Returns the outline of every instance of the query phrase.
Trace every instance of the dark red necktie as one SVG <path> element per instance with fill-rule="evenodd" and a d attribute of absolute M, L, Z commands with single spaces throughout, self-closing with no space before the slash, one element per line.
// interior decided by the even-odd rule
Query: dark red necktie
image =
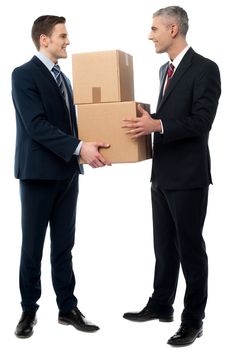
<path fill-rule="evenodd" d="M 174 73 L 175 66 L 174 68 L 174 66 L 171 62 L 168 67 L 167 74 L 167 80 L 166 85 L 164 89 L 164 94 L 166 90 L 170 83 L 170 81 Z"/>

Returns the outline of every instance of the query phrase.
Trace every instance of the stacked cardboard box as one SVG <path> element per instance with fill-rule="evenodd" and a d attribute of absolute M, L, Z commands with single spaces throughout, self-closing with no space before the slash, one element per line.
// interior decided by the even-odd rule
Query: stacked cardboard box
<path fill-rule="evenodd" d="M 110 148 L 100 150 L 104 157 L 113 163 L 118 163 L 135 162 L 151 158 L 151 136 L 142 137 L 137 140 L 132 140 L 125 133 L 125 129 L 122 129 L 123 119 L 127 118 L 140 117 L 137 108 L 138 103 L 134 101 L 133 59 L 131 55 L 125 53 L 119 50 L 72 54 L 74 103 L 77 105 L 78 123 L 79 127 L 79 139 L 86 141 L 99 141 L 111 144 Z M 144 108 L 149 112 L 150 108 L 148 104 L 141 103 Z"/>

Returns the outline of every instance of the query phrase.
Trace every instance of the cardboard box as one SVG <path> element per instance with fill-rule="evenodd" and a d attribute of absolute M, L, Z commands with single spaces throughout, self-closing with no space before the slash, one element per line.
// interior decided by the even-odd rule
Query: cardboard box
<path fill-rule="evenodd" d="M 136 162 L 151 158 L 152 156 L 152 150 L 151 135 L 141 137 L 136 140 L 132 140 L 126 133 L 126 129 L 122 129 L 123 119 L 139 116 L 137 108 L 138 103 L 134 101 L 128 102 L 109 103 L 93 104 L 85 104 L 77 106 L 78 112 L 78 118 L 79 138 L 84 141 L 100 141 L 111 145 L 111 147 L 107 149 L 100 149 L 100 153 L 104 156 L 104 158 L 112 163 L 123 163 Z M 151 106 L 142 103 L 141 105 L 149 112 Z"/>
<path fill-rule="evenodd" d="M 94 103 L 113 102 L 130 101 L 134 100 L 134 90 L 133 67 L 133 60 L 132 56 L 119 50 L 115 50 L 111 51 L 106 51 L 72 54 L 73 91 L 74 93 L 74 103 L 77 104 Z"/>

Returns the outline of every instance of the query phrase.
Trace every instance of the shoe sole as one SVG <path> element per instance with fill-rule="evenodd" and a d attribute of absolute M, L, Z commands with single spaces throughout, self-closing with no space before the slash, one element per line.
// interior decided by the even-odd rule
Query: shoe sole
<path fill-rule="evenodd" d="M 21 334 L 21 336 L 16 334 L 15 332 L 15 335 L 16 337 L 20 339 L 25 339 L 30 338 L 33 334 L 35 332 L 31 332 L 30 334 L 26 336 L 22 336 Z"/>
<path fill-rule="evenodd" d="M 78 327 L 76 324 L 69 321 L 58 319 L 58 323 L 62 325 L 66 325 L 66 326 L 70 325 L 77 329 L 77 330 L 90 333 L 97 332 L 95 331 L 99 330 L 99 328 L 97 329 L 85 329 L 81 327 Z"/>
<path fill-rule="evenodd" d="M 188 342 L 182 343 L 183 342 L 179 343 L 174 343 L 171 341 L 170 343 L 169 341 L 167 342 L 168 344 L 173 346 L 175 347 L 179 347 L 191 345 L 196 339 L 201 337 L 203 334 L 203 330 L 201 330 L 193 340 Z"/>
<path fill-rule="evenodd" d="M 147 319 L 128 318 L 124 316 L 122 317 L 130 321 L 137 322 L 145 322 L 154 320 L 158 320 L 159 322 L 163 322 L 167 323 L 169 322 L 173 322 L 174 318 L 173 317 L 165 318 L 166 317 L 161 318 L 155 317 Z"/>
<path fill-rule="evenodd" d="M 160 318 L 158 319 L 160 323 L 161 322 L 173 322 L 174 320 L 174 318 L 172 317 L 170 318 Z"/>

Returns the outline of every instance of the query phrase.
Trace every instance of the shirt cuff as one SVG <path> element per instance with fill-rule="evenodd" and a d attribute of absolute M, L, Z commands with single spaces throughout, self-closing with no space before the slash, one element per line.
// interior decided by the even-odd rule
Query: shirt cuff
<path fill-rule="evenodd" d="M 162 121 L 160 119 L 161 130 L 160 134 L 164 134 L 164 130 Z"/>
<path fill-rule="evenodd" d="M 83 141 L 80 141 L 78 145 L 78 146 L 74 152 L 74 156 L 75 155 L 79 156 L 80 155 L 80 151 L 83 143 Z"/>

